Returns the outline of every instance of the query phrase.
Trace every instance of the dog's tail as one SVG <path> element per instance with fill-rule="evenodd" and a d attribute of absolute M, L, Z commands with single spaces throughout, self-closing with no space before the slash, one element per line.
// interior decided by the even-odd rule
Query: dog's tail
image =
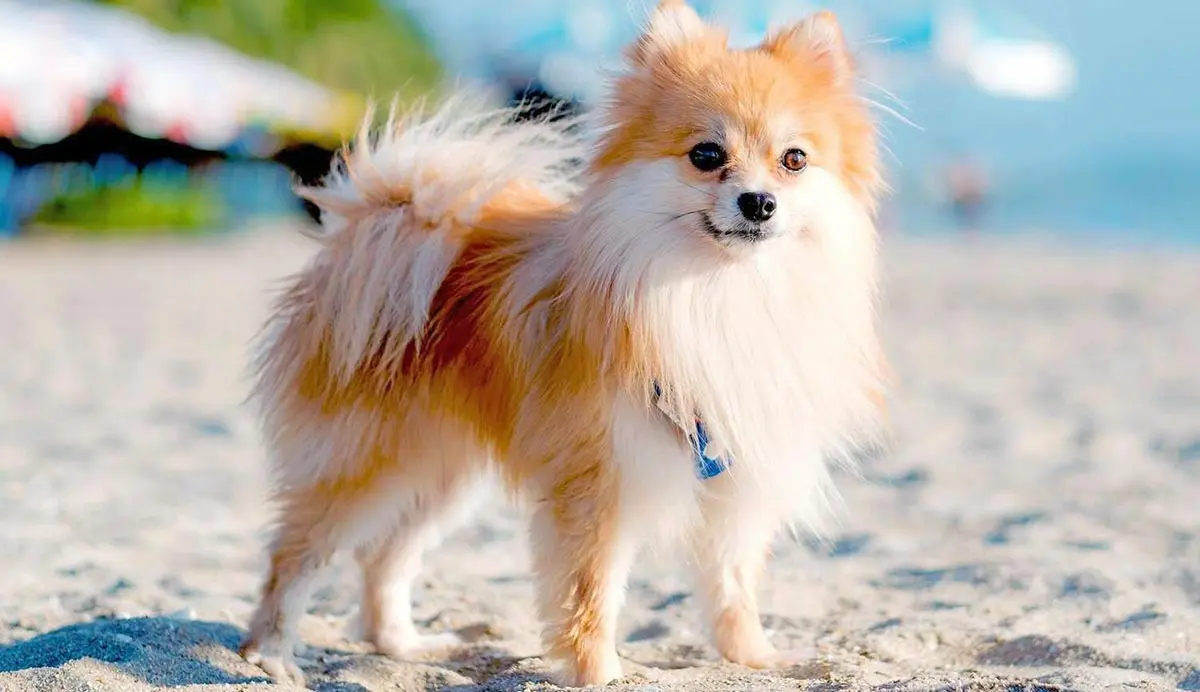
<path fill-rule="evenodd" d="M 345 375 L 354 370 L 368 355 L 386 348 L 390 353 L 419 338 L 426 324 L 435 295 L 472 234 L 482 227 L 504 226 L 506 215 L 519 217 L 523 208 L 565 205 L 575 195 L 575 175 L 582 150 L 572 121 L 547 117 L 521 120 L 519 109 L 490 109 L 468 98 L 455 97 L 430 115 L 397 117 L 394 109 L 383 130 L 372 134 L 369 115 L 356 141 L 345 150 L 321 186 L 299 189 L 298 193 L 322 209 L 322 230 L 315 235 L 326 245 L 316 264 L 324 263 L 322 285 L 307 296 L 326 325 L 329 354 Z"/>

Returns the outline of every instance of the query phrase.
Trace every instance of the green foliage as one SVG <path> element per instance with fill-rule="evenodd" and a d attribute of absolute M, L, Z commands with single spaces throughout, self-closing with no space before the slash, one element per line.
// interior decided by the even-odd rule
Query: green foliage
<path fill-rule="evenodd" d="M 168 31 L 202 34 L 252 56 L 274 61 L 329 87 L 387 101 L 395 94 L 406 100 L 428 93 L 440 80 L 440 68 L 415 24 L 400 11 L 375 0 L 98 0 L 134 11 Z"/>
<path fill-rule="evenodd" d="M 140 178 L 118 186 L 83 187 L 66 191 L 50 201 L 40 209 L 34 220 L 35 225 L 52 228 L 57 231 L 101 237 L 138 235 L 197 234 L 219 227 L 224 214 L 222 201 L 215 192 L 200 184 L 184 185 L 146 181 Z"/>

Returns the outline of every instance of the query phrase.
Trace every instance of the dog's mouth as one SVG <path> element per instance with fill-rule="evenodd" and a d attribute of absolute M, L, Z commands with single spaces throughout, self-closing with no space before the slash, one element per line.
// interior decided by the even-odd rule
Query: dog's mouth
<path fill-rule="evenodd" d="M 763 224 L 753 223 L 740 223 L 724 229 L 717 226 L 707 212 L 703 211 L 699 213 L 701 229 L 706 233 L 718 241 L 725 243 L 733 241 L 741 241 L 753 243 L 761 241 L 770 237 Z"/>

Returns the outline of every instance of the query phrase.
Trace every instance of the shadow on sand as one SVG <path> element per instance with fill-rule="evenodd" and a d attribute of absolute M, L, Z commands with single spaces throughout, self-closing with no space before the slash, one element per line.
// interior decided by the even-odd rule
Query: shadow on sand
<path fill-rule="evenodd" d="M 121 673 L 154 686 L 171 687 L 200 684 L 244 684 L 270 681 L 261 670 L 243 661 L 235 652 L 244 634 L 241 630 L 229 624 L 162 617 L 108 619 L 72 625 L 0 648 L 0 673 L 15 672 L 43 668 L 59 668 L 73 660 L 90 659 L 107 663 Z"/>

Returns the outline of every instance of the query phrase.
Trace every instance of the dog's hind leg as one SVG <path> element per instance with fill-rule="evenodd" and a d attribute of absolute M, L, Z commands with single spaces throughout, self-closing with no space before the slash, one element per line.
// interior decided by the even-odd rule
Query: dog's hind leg
<path fill-rule="evenodd" d="M 416 494 L 409 507 L 380 539 L 357 548 L 356 557 L 363 571 L 363 592 L 360 613 L 361 636 L 374 645 L 379 653 L 396 656 L 457 644 L 460 640 L 452 633 L 422 636 L 418 633 L 412 619 L 412 596 L 413 584 L 420 570 L 423 553 L 433 548 L 451 531 L 467 519 L 480 498 L 481 483 L 464 471 L 456 471 L 454 476 L 442 479 Z"/>
<path fill-rule="evenodd" d="M 269 573 L 263 588 L 260 604 L 250 623 L 249 634 L 240 651 L 246 660 L 260 667 L 281 683 L 303 686 L 303 675 L 294 661 L 295 636 L 299 620 L 303 616 L 314 581 L 339 548 L 348 542 L 352 533 L 363 518 L 365 492 L 361 483 L 347 483 L 340 479 L 336 481 L 321 481 L 306 487 L 281 491 L 277 496 L 281 509 L 279 521 L 271 548 Z"/>

